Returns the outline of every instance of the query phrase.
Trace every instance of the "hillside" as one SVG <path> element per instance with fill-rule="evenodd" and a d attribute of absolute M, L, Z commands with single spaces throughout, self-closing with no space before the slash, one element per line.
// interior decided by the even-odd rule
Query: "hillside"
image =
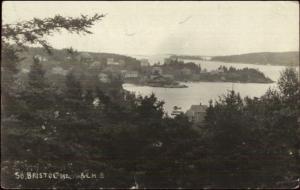
<path fill-rule="evenodd" d="M 29 68 L 29 67 L 32 63 L 32 57 L 36 55 L 38 55 L 42 56 L 47 59 L 46 64 L 55 65 L 61 63 L 63 63 L 69 55 L 65 49 L 54 49 L 52 50 L 52 54 L 50 55 L 42 48 L 35 48 L 31 47 L 27 49 L 29 50 L 22 53 L 20 56 L 26 58 L 21 62 L 20 66 L 23 68 Z M 83 52 L 79 51 L 77 55 L 89 54 L 89 55 L 94 61 L 98 61 L 102 62 L 107 60 L 107 58 L 112 58 L 115 60 L 122 60 L 128 65 L 135 65 L 139 63 L 140 62 L 136 59 L 128 56 L 118 54 L 108 53 Z"/>
<path fill-rule="evenodd" d="M 299 65 L 299 52 L 263 52 L 259 53 L 251 53 L 238 55 L 222 56 L 218 56 L 212 57 L 212 61 L 233 62 L 247 63 L 256 64 L 263 64 L 278 65 L 291 66 L 295 66 Z"/>

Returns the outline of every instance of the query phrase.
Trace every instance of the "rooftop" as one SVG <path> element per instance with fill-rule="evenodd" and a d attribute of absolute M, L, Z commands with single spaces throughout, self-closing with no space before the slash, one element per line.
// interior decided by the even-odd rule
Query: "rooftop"
<path fill-rule="evenodd" d="M 200 105 L 202 104 L 198 105 L 192 105 L 190 109 L 188 110 L 193 111 L 202 112 L 206 112 L 206 109 L 209 107 L 205 105 Z"/>

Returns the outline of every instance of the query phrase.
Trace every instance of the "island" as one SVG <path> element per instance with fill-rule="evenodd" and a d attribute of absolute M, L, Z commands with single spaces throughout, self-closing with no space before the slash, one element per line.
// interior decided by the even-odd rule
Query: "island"
<path fill-rule="evenodd" d="M 188 62 L 180 61 L 176 58 L 171 58 L 165 60 L 164 64 L 156 64 L 143 69 L 139 74 L 137 73 L 131 73 L 130 77 L 126 74 L 123 80 L 127 83 L 132 83 L 138 85 L 157 87 L 174 88 L 186 88 L 187 86 L 179 83 L 182 82 L 224 82 L 247 83 L 273 83 L 274 81 L 267 77 L 260 71 L 256 69 L 250 68 L 245 68 L 239 69 L 232 67 L 227 67 L 222 65 L 218 68 L 214 70 L 208 71 L 206 69 L 202 69 L 200 65 L 192 62 Z"/>

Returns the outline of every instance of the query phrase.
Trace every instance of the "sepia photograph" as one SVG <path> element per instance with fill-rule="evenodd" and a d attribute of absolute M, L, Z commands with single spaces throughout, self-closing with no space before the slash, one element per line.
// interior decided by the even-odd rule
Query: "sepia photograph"
<path fill-rule="evenodd" d="M 81 1 L 2 1 L 1 57 L 1 188 L 6 189 L 300 189 L 300 95 L 299 30 L 299 1 Z"/>

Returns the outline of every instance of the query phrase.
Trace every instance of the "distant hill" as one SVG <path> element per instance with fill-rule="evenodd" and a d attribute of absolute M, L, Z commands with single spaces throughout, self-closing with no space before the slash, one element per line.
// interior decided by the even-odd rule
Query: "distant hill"
<path fill-rule="evenodd" d="M 274 65 L 295 66 L 299 65 L 299 52 L 294 51 L 296 52 L 270 52 L 252 53 L 236 55 L 222 56 L 216 56 L 212 57 L 211 61 L 231 62 L 249 63 L 254 64 L 262 64 L 266 65 L 267 64 Z"/>
<path fill-rule="evenodd" d="M 183 59 L 192 60 L 206 60 L 202 57 L 204 56 L 190 55 L 171 55 L 170 58 L 173 59 L 182 59 L 185 60 Z"/>

